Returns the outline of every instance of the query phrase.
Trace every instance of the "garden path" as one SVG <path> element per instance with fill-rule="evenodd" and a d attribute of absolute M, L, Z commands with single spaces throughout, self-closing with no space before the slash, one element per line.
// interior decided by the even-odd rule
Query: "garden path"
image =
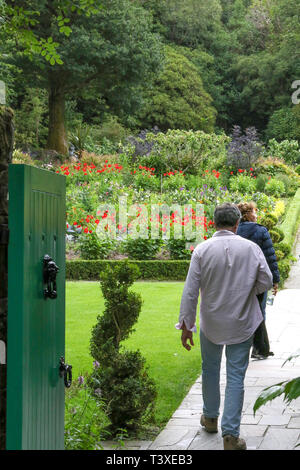
<path fill-rule="evenodd" d="M 285 283 L 284 288 L 278 293 L 272 306 L 267 305 L 267 326 L 271 346 L 274 356 L 264 360 L 251 360 L 247 372 L 245 382 L 245 394 L 241 425 L 241 437 L 246 439 L 248 450 L 293 450 L 300 441 L 300 398 L 293 401 L 288 405 L 279 397 L 259 409 L 254 418 L 253 411 L 253 406 L 257 397 L 265 387 L 300 376 L 300 357 L 288 362 L 282 367 L 284 361 L 299 349 L 300 327 L 300 228 L 294 246 L 294 255 L 297 259 L 291 269 L 289 277 Z M 222 450 L 223 444 L 221 433 L 213 434 L 208 434 L 200 427 L 199 422 L 202 409 L 202 403 L 201 376 L 200 376 L 163 430 L 154 441 L 125 441 L 124 450 Z M 224 398 L 226 375 L 224 355 L 221 370 L 221 411 Z M 115 443 L 105 441 L 103 445 L 105 449 L 111 449 Z"/>

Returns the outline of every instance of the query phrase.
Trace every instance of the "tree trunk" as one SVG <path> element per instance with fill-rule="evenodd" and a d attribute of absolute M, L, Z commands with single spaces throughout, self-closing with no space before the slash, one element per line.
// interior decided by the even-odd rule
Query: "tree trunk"
<path fill-rule="evenodd" d="M 47 148 L 53 150 L 54 150 L 63 155 L 68 155 L 69 151 L 66 128 L 65 125 L 65 95 L 63 87 L 54 83 L 56 82 L 50 82 L 49 99 L 49 124 L 48 137 Z"/>
<path fill-rule="evenodd" d="M 14 131 L 12 120 L 13 120 L 13 110 L 0 106 L 0 450 L 5 450 L 6 446 L 6 368 L 7 332 L 7 308 L 8 286 L 8 167 L 11 162 L 12 158 Z"/>

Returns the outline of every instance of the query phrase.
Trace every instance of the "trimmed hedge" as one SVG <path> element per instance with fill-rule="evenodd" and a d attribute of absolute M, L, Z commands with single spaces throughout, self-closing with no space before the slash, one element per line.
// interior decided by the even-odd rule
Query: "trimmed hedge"
<path fill-rule="evenodd" d="M 284 233 L 284 238 L 283 242 L 291 246 L 291 249 L 294 243 L 295 235 L 297 231 L 299 225 L 300 213 L 300 188 L 299 188 L 289 206 L 288 210 L 286 214 L 283 223 L 279 227 Z"/>
<path fill-rule="evenodd" d="M 138 266 L 140 273 L 139 280 L 155 280 L 164 281 L 168 280 L 177 281 L 185 281 L 188 271 L 190 263 L 190 260 L 158 260 L 148 261 L 128 260 L 128 264 Z M 99 280 L 99 274 L 109 265 L 113 266 L 114 264 L 122 262 L 118 260 L 66 260 L 66 278 L 69 280 Z"/>

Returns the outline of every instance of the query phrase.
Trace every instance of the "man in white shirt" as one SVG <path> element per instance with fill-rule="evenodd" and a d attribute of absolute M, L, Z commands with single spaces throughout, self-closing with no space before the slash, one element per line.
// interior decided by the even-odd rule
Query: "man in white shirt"
<path fill-rule="evenodd" d="M 272 287 L 272 275 L 262 251 L 258 245 L 237 235 L 236 232 L 242 215 L 236 205 L 227 203 L 215 208 L 214 219 L 216 231 L 212 238 L 198 245 L 193 253 L 181 301 L 179 321 L 175 328 L 183 330 L 181 340 L 184 347 L 189 351 L 193 345 L 193 334 L 196 330 L 195 322 L 199 292 L 201 288 L 200 323 L 200 337 L 202 360 L 203 415 L 201 417 L 201 425 L 209 432 L 216 432 L 220 405 L 220 368 L 223 348 L 226 344 L 226 359 L 227 381 L 221 427 L 225 450 L 246 450 L 246 442 L 239 437 L 240 425 L 244 394 L 244 379 L 249 361 L 249 354 L 253 339 L 253 334 L 263 319 L 257 296 Z"/>

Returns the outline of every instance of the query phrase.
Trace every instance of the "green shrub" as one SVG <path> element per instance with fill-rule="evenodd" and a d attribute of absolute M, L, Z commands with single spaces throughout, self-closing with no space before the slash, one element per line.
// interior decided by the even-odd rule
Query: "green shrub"
<path fill-rule="evenodd" d="M 277 262 L 281 260 L 285 257 L 285 255 L 281 250 L 277 250 L 275 251 Z"/>
<path fill-rule="evenodd" d="M 112 240 L 108 238 L 106 239 L 99 238 L 95 232 L 89 233 L 80 235 L 78 242 L 78 246 L 80 253 L 82 259 L 91 260 L 96 259 L 105 259 L 113 248 L 114 244 Z"/>
<path fill-rule="evenodd" d="M 300 174 L 300 165 L 297 165 L 295 169 L 295 170 L 299 176 Z"/>
<path fill-rule="evenodd" d="M 289 245 L 293 245 L 295 235 L 299 224 L 300 212 L 300 189 L 298 189 L 293 199 L 290 204 L 284 220 L 280 226 L 283 231 L 285 235 L 284 242 L 288 243 Z"/>
<path fill-rule="evenodd" d="M 283 182 L 275 178 L 268 181 L 265 186 L 265 192 L 276 197 L 280 197 L 285 191 L 285 186 Z"/>
<path fill-rule="evenodd" d="M 138 189 L 154 191 L 156 191 L 160 189 L 160 180 L 153 175 L 148 174 L 147 171 L 143 172 L 140 170 L 138 171 L 137 171 L 132 180 L 132 184 Z"/>
<path fill-rule="evenodd" d="M 268 215 L 263 216 L 260 221 L 260 224 L 264 226 L 270 231 L 275 226 L 277 222 L 277 218 L 271 214 L 266 214 Z"/>
<path fill-rule="evenodd" d="M 280 234 L 276 231 L 272 230 L 269 231 L 271 239 L 273 243 L 274 245 L 274 243 L 278 243 L 279 242 L 281 238 Z"/>
<path fill-rule="evenodd" d="M 290 263 L 288 259 L 283 259 L 279 261 L 278 262 L 278 267 L 280 275 L 280 284 L 282 285 L 284 281 L 288 278 L 289 274 L 291 268 Z"/>
<path fill-rule="evenodd" d="M 165 134 L 160 132 L 156 134 L 150 133 L 147 134 L 147 141 L 151 148 L 150 154 L 137 161 L 142 164 L 156 169 L 156 174 L 162 174 L 176 169 L 184 172 L 184 174 L 197 174 L 204 169 L 211 169 L 218 168 L 225 162 L 226 156 L 226 146 L 230 139 L 225 135 L 207 134 L 201 131 L 168 130 Z"/>
<path fill-rule="evenodd" d="M 128 290 L 133 283 L 138 277 L 138 268 L 123 261 L 113 267 L 109 266 L 101 274 L 101 287 L 105 301 L 105 311 L 97 319 L 97 323 L 92 330 L 91 345 L 91 353 L 94 359 L 99 363 L 99 367 L 95 368 L 89 379 L 89 384 L 92 390 L 101 390 L 101 398 L 106 404 L 106 411 L 111 423 L 109 427 L 113 434 L 117 433 L 120 428 L 131 430 L 137 429 L 143 420 L 153 416 L 156 393 L 155 384 L 149 377 L 145 365 L 145 360 L 139 351 L 127 351 L 121 350 L 120 343 L 130 335 L 139 316 L 142 303 L 141 296 Z"/>
<path fill-rule="evenodd" d="M 186 186 L 186 178 L 181 174 L 174 174 L 176 175 L 164 176 L 163 181 L 162 187 L 163 191 L 167 191 L 179 189 Z"/>
<path fill-rule="evenodd" d="M 170 239 L 167 244 L 167 247 L 170 253 L 170 255 L 171 259 L 176 260 L 190 260 L 191 258 L 192 251 L 186 249 L 186 240 L 178 239 L 179 240 L 174 239 Z"/>
<path fill-rule="evenodd" d="M 254 179 L 250 176 L 239 175 L 237 176 L 233 176 L 230 180 L 229 187 L 230 185 L 230 190 L 233 191 L 239 192 L 243 194 L 248 193 L 254 193 L 256 190 L 256 183 Z"/>
<path fill-rule="evenodd" d="M 293 197 L 297 191 L 298 185 L 296 181 L 287 175 L 282 173 L 278 173 L 277 175 L 276 173 L 276 180 L 280 181 L 284 184 L 286 197 L 287 196 L 289 197 Z"/>
<path fill-rule="evenodd" d="M 284 242 L 279 242 L 281 243 L 275 243 L 274 246 L 275 251 L 279 250 L 279 251 L 283 252 L 285 256 L 287 256 L 291 253 L 291 249 L 292 249 L 290 245 Z"/>
<path fill-rule="evenodd" d="M 266 184 L 268 180 L 268 176 L 266 175 L 260 174 L 256 179 L 256 190 L 260 192 L 263 192 Z"/>
<path fill-rule="evenodd" d="M 278 243 L 282 241 L 283 241 L 285 235 L 284 234 L 283 230 L 282 230 L 279 228 L 275 226 L 273 227 L 272 228 L 272 232 L 276 232 L 279 236 L 279 240 L 276 242 L 273 243 Z"/>
<path fill-rule="evenodd" d="M 107 437 L 106 427 L 110 424 L 109 420 L 104 411 L 104 405 L 99 395 L 97 400 L 84 382 L 86 378 L 81 376 L 80 381 L 74 381 L 69 389 L 66 389 L 65 406 L 65 450 L 95 450 L 99 444 L 99 439 Z"/>
<path fill-rule="evenodd" d="M 268 147 L 265 154 L 282 159 L 287 163 L 292 165 L 296 163 L 300 163 L 300 153 L 299 142 L 296 140 L 284 140 L 278 143 L 275 139 L 271 139 L 268 144 Z"/>

